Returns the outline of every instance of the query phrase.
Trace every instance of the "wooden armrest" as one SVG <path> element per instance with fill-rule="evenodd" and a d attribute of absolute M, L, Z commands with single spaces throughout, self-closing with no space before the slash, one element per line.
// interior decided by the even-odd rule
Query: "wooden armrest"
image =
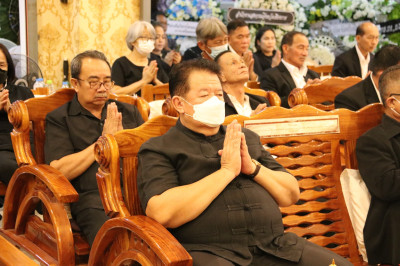
<path fill-rule="evenodd" d="M 25 254 L 19 249 L 13 245 L 3 237 L 0 234 L 0 244 L 2 252 L 1 253 L 0 260 L 0 264 L 3 265 L 7 265 L 11 266 L 14 265 L 18 265 L 37 266 L 38 264 L 36 263 Z"/>
<path fill-rule="evenodd" d="M 281 106 L 281 99 L 278 94 L 274 91 L 267 91 L 268 95 L 267 93 L 267 98 L 271 106 Z"/>
<path fill-rule="evenodd" d="M 172 235 L 160 224 L 149 217 L 138 215 L 122 218 L 114 218 L 107 221 L 101 228 L 97 234 L 92 246 L 88 265 L 117 265 L 123 259 L 132 259 L 144 265 L 192 265 L 192 259 L 188 253 Z M 114 252 L 106 252 L 111 250 Z"/>
<path fill-rule="evenodd" d="M 64 211 L 63 204 L 77 201 L 79 197 L 77 192 L 66 178 L 58 171 L 52 167 L 47 165 L 38 165 L 28 166 L 30 165 L 18 168 L 13 175 L 9 183 L 6 194 L 4 208 L 3 228 L 14 228 L 15 224 L 18 224 L 21 217 L 25 217 L 27 213 L 29 213 L 32 206 L 36 205 L 36 198 L 46 199 L 49 200 L 54 197 L 54 201 L 58 202 Z"/>
<path fill-rule="evenodd" d="M 179 114 L 174 107 L 173 107 L 171 98 L 169 96 L 164 102 L 162 106 L 162 111 L 163 115 L 166 115 L 174 117 L 179 117 Z"/>
<path fill-rule="evenodd" d="M 14 128 L 11 134 L 13 148 L 16 158 L 16 160 L 19 166 L 24 165 L 30 165 L 37 164 L 32 154 L 30 142 L 30 125 L 28 109 L 24 101 L 15 101 L 10 107 L 8 114 L 8 118 L 10 122 Z"/>
<path fill-rule="evenodd" d="M 297 105 L 304 104 L 308 104 L 308 100 L 307 95 L 303 89 L 299 88 L 294 88 L 290 93 L 288 97 L 288 103 L 291 108 Z"/>

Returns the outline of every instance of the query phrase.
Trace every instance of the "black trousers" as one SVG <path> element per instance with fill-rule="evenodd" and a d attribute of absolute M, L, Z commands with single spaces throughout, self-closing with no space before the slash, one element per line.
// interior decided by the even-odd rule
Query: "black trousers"
<path fill-rule="evenodd" d="M 15 157 L 14 152 L 10 151 L 0 151 L 0 181 L 3 183 L 8 184 L 13 174 L 18 167 Z"/>
<path fill-rule="evenodd" d="M 81 230 L 87 239 L 88 242 L 91 247 L 97 233 L 100 229 L 101 227 L 109 218 L 105 213 L 104 209 L 88 208 L 80 211 L 76 213 L 73 212 L 73 216 Z"/>
<path fill-rule="evenodd" d="M 352 266 L 352 264 L 346 259 L 329 250 L 307 241 L 304 248 L 302 256 L 299 262 L 297 263 L 292 262 L 281 259 L 275 257 L 262 252 L 262 251 L 255 247 L 254 248 L 250 248 L 253 256 L 253 260 L 250 265 L 257 266 L 272 266 L 276 265 L 283 266 L 327 266 L 331 264 L 333 259 L 335 260 L 335 264 L 339 266 Z M 233 266 L 237 265 L 230 261 L 220 257 L 208 252 L 192 251 L 188 253 L 193 257 L 193 266 L 204 266 L 208 265 L 217 266 Z"/>

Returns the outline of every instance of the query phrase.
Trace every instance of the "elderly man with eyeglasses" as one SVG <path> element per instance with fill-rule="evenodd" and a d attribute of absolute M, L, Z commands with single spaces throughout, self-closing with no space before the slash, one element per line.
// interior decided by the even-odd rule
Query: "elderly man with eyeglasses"
<path fill-rule="evenodd" d="M 135 106 L 108 99 L 110 91 L 115 83 L 111 79 L 111 67 L 103 53 L 94 50 L 80 53 L 71 61 L 71 83 L 76 92 L 75 97 L 69 102 L 48 114 L 46 118 L 46 129 L 45 156 L 46 162 L 61 172 L 72 184 L 79 194 L 79 201 L 71 205 L 71 212 L 78 225 L 86 237 L 91 246 L 98 230 L 108 218 L 104 211 L 97 186 L 96 177 L 98 166 L 94 157 L 94 144 L 101 135 L 114 133 L 123 129 L 134 128 L 142 124 L 143 120 L 139 112 Z"/>

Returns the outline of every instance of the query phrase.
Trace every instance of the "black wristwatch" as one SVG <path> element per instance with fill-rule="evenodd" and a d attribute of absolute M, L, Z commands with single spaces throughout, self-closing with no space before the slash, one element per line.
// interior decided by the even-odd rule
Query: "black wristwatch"
<path fill-rule="evenodd" d="M 261 164 L 257 161 L 258 160 L 252 159 L 252 162 L 256 165 L 256 169 L 255 170 L 252 174 L 246 175 L 245 176 L 250 179 L 254 179 L 258 174 L 261 168 Z"/>

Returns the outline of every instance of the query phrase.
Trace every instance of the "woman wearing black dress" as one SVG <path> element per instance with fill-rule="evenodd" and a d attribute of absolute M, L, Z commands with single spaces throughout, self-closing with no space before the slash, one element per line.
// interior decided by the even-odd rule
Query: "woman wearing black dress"
<path fill-rule="evenodd" d="M 264 26 L 258 30 L 255 40 L 255 47 L 257 48 L 257 52 L 254 55 L 255 65 L 258 66 L 254 68 L 258 76 L 262 75 L 262 72 L 268 69 L 276 66 L 280 64 L 281 59 L 281 55 L 280 51 L 276 49 L 276 42 L 275 33 L 273 29 L 268 26 Z"/>
<path fill-rule="evenodd" d="M 154 48 L 154 44 L 156 39 L 156 33 L 154 28 L 150 23 L 143 21 L 137 21 L 131 25 L 126 36 L 126 41 L 128 48 L 132 51 L 126 56 L 122 56 L 115 61 L 112 67 L 112 78 L 115 83 L 113 90 L 114 93 L 121 94 L 136 94 L 140 95 L 140 89 L 147 84 L 159 85 L 168 82 L 168 76 L 161 67 L 161 59 L 151 60 L 150 55 Z"/>
<path fill-rule="evenodd" d="M 30 89 L 12 84 L 16 80 L 14 64 L 7 49 L 4 45 L 0 44 L 0 181 L 6 184 L 9 182 L 14 172 L 18 166 L 15 157 L 12 145 L 10 133 L 13 128 L 12 124 L 9 122 L 7 112 L 12 102 L 19 100 L 25 100 L 34 96 Z"/>

